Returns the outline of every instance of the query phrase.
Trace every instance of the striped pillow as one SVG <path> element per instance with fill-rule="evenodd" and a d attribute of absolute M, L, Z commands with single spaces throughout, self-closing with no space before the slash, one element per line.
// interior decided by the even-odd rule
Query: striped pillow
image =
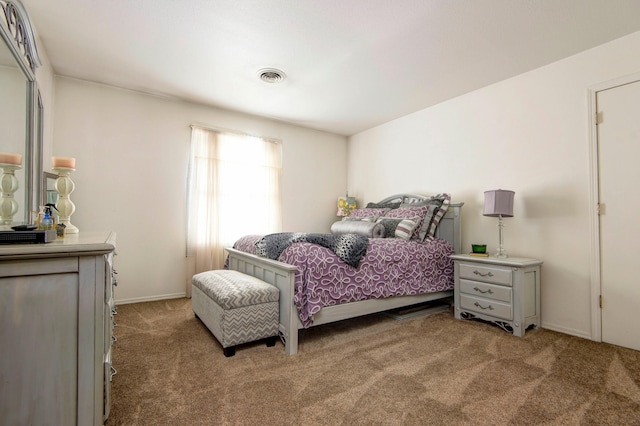
<path fill-rule="evenodd" d="M 400 238 L 406 240 L 410 240 L 416 228 L 419 223 L 421 218 L 416 217 L 409 219 L 404 219 L 399 222 L 395 230 L 395 237 Z"/>
<path fill-rule="evenodd" d="M 429 210 L 429 206 L 425 205 L 422 205 L 414 207 L 401 207 L 397 209 L 390 210 L 389 212 L 385 213 L 384 218 L 408 219 L 412 219 L 418 218 L 418 226 L 414 228 L 413 235 L 411 239 L 418 240 L 419 232 L 425 216 Z"/>

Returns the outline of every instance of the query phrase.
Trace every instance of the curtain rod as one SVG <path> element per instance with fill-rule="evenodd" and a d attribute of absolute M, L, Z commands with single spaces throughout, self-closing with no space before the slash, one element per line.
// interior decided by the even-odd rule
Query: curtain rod
<path fill-rule="evenodd" d="M 225 128 L 212 126 L 196 123 L 192 123 L 189 127 L 193 129 L 194 127 L 206 130 L 222 133 L 231 133 L 239 135 L 258 138 L 274 143 L 278 144 L 282 144 L 281 140 L 277 138 L 273 138 L 249 133 Z"/>

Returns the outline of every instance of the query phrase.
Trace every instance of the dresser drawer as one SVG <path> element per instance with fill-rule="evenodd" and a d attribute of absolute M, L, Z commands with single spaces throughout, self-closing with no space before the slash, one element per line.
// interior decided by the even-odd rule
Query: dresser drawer
<path fill-rule="evenodd" d="M 460 263 L 459 273 L 461 279 L 466 279 L 510 286 L 512 285 L 512 268 L 496 266 L 487 266 L 471 263 Z"/>
<path fill-rule="evenodd" d="M 473 296 L 465 294 L 460 294 L 460 305 L 463 310 L 470 312 L 474 312 L 490 316 L 507 320 L 512 320 L 513 317 L 511 304 L 488 299 Z"/>
<path fill-rule="evenodd" d="M 511 304 L 512 299 L 512 288 L 507 286 L 503 286 L 468 280 L 460 279 L 460 291 L 469 295 L 478 296 L 488 299 L 500 301 Z"/>

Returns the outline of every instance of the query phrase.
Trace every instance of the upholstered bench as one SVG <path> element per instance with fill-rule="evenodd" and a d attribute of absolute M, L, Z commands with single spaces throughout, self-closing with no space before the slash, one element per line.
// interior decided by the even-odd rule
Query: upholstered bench
<path fill-rule="evenodd" d="M 196 317 L 200 319 L 222 345 L 225 356 L 229 357 L 234 355 L 236 345 L 259 340 L 266 339 L 268 346 L 274 346 L 278 332 L 279 318 L 279 291 L 276 287 L 254 277 L 230 270 L 213 270 L 194 275 L 192 279 L 192 308 Z"/>

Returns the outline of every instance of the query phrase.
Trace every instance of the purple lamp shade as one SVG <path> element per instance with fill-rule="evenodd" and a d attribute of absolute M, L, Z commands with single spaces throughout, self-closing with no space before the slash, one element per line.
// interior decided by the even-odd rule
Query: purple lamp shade
<path fill-rule="evenodd" d="M 499 217 L 513 217 L 513 202 L 515 193 L 514 191 L 497 189 L 484 192 L 484 209 L 483 214 L 484 216 Z"/>

